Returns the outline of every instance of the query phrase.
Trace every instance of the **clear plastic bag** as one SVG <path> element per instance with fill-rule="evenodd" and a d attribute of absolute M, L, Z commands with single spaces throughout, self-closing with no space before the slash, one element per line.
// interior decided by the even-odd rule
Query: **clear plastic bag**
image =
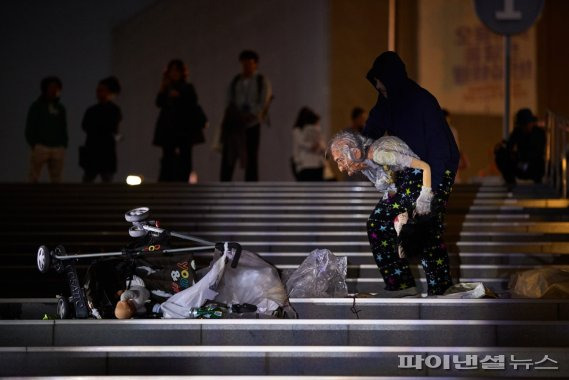
<path fill-rule="evenodd" d="M 348 293 L 346 282 L 347 268 L 347 257 L 336 257 L 333 253 L 326 249 L 315 249 L 309 255 L 289 278 L 286 283 L 286 287 L 289 297 L 294 298 L 312 298 L 345 297 Z"/>
<path fill-rule="evenodd" d="M 233 305 L 246 303 L 256 305 L 260 314 L 269 314 L 288 303 L 288 298 L 286 292 L 276 268 L 264 260 L 255 253 L 243 250 L 236 268 L 230 266 L 226 266 L 223 274 L 217 286 L 216 290 L 218 294 L 215 301 Z M 217 252 L 214 257 L 218 256 Z"/>
<path fill-rule="evenodd" d="M 215 251 L 213 260 L 206 275 L 191 287 L 174 295 L 161 305 L 161 310 L 165 318 L 190 318 L 190 308 L 201 307 L 208 300 L 230 305 L 247 303 L 257 306 L 257 313 L 269 315 L 279 308 L 288 304 L 288 298 L 276 268 L 254 253 L 244 250 L 241 253 L 236 269 L 227 264 L 227 261 L 232 259 L 232 252 L 227 252 L 222 256 L 220 252 Z"/>
<path fill-rule="evenodd" d="M 533 298 L 569 298 L 569 266 L 560 266 L 558 267 L 546 267 L 528 270 L 515 273 L 510 277 L 509 287 L 513 295 L 517 296 Z"/>
<path fill-rule="evenodd" d="M 486 298 L 497 298 L 497 296 L 492 290 L 487 288 L 482 282 L 473 282 L 471 283 L 459 283 L 452 286 L 445 291 L 442 297 L 449 298 L 469 299 Z"/>

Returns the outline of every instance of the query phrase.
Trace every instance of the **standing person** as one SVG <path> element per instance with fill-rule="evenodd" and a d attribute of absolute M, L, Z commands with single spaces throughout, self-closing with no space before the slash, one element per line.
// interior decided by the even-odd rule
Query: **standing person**
<path fill-rule="evenodd" d="M 161 147 L 163 152 L 159 177 L 159 181 L 171 181 L 188 182 L 193 168 L 192 163 L 192 147 L 197 144 L 205 142 L 203 131 L 207 123 L 207 118 L 199 104 L 197 95 L 193 85 L 188 82 L 188 70 L 185 64 L 179 59 L 175 59 L 169 62 L 163 75 L 160 89 L 156 99 L 156 104 L 160 111 L 155 130 L 153 144 Z"/>
<path fill-rule="evenodd" d="M 437 247 L 431 258 L 425 258 L 423 266 L 441 265 L 448 274 L 447 283 L 451 286 L 448 254 L 443 241 L 445 206 L 450 194 L 459 162 L 459 152 L 453 135 L 445 120 L 443 113 L 435 97 L 408 77 L 403 61 L 395 52 L 387 51 L 377 57 L 366 77 L 378 92 L 378 101 L 370 112 L 363 134 L 372 139 L 378 139 L 386 133 L 401 138 L 419 158 L 430 166 L 432 181 L 431 189 L 425 190 L 433 193 L 435 198 L 442 200 L 433 221 L 436 239 L 433 245 Z M 441 294 L 447 289 L 439 286 L 433 294 Z"/>
<path fill-rule="evenodd" d="M 30 182 L 35 183 L 39 180 L 43 166 L 47 164 L 49 174 L 51 182 L 56 183 L 61 182 L 65 152 L 68 142 L 66 111 L 60 100 L 60 96 L 62 88 L 62 82 L 57 76 L 45 77 L 41 82 L 41 95 L 30 107 L 27 117 L 25 133 L 26 139 L 31 149 L 29 177 Z"/>
<path fill-rule="evenodd" d="M 93 182 L 99 174 L 103 182 L 111 182 L 117 169 L 116 138 L 122 117 L 121 109 L 113 102 L 114 97 L 120 93 L 121 89 L 119 81 L 116 77 L 112 76 L 101 80 L 97 85 L 96 92 L 97 104 L 92 106 L 86 110 L 83 118 L 82 127 L 86 134 L 86 141 L 84 146 L 80 148 L 80 165 L 84 170 L 83 182 Z"/>
<path fill-rule="evenodd" d="M 258 181 L 258 155 L 261 125 L 265 121 L 272 96 L 271 86 L 268 79 L 257 71 L 259 60 L 258 54 L 251 50 L 243 50 L 238 57 L 242 67 L 242 72 L 234 77 L 229 86 L 227 100 L 227 105 L 222 126 L 221 136 L 222 158 L 220 174 L 220 181 L 231 181 L 237 159 L 245 168 L 245 181 Z"/>
<path fill-rule="evenodd" d="M 321 128 L 319 124 L 320 116 L 308 107 L 303 107 L 299 112 L 297 119 L 293 128 L 293 158 L 297 180 L 300 181 L 323 181 L 325 143 L 322 137 Z"/>
<path fill-rule="evenodd" d="M 522 108 L 516 113 L 514 130 L 508 140 L 498 145 L 495 151 L 495 162 L 503 177 L 509 190 L 511 190 L 516 183 L 516 177 L 522 179 L 531 179 L 536 183 L 540 183 L 545 173 L 545 154 L 546 138 L 545 131 L 537 125 L 537 119 L 529 108 Z"/>
<path fill-rule="evenodd" d="M 446 201 L 452 182 L 452 172 L 446 171 L 439 192 L 435 197 L 431 190 L 432 175 L 430 165 L 423 161 L 400 139 L 394 136 L 384 136 L 374 141 L 352 130 L 347 129 L 334 136 L 329 143 L 328 148 L 340 171 L 345 171 L 350 175 L 360 172 L 367 176 L 380 192 L 381 198 L 370 215 L 367 224 L 368 237 L 375 261 L 384 280 L 385 288 L 391 297 L 413 296 L 419 294 L 406 256 L 399 248 L 397 225 L 399 221 L 420 215 L 438 214 Z M 448 255 L 438 244 L 439 236 L 433 236 L 424 241 L 424 249 L 419 253 L 426 276 L 429 295 L 440 295 L 453 284 L 448 265 Z"/>

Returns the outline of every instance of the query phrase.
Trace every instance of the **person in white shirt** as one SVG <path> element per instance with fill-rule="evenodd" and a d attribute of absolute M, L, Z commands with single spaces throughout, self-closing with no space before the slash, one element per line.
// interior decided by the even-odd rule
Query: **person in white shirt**
<path fill-rule="evenodd" d="M 320 116 L 307 107 L 303 107 L 299 112 L 297 119 L 293 128 L 293 159 L 295 175 L 298 181 L 322 181 L 323 177 L 324 161 L 325 143 L 322 136 L 321 129 L 319 124 Z"/>

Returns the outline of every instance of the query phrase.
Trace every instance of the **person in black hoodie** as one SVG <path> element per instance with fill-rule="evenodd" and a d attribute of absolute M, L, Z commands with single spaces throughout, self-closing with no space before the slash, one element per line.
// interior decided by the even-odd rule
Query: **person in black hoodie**
<path fill-rule="evenodd" d="M 188 182 L 192 169 L 192 149 L 193 145 L 205 142 L 203 131 L 207 123 L 207 118 L 199 104 L 197 95 L 194 86 L 187 82 L 188 70 L 185 64 L 179 58 L 170 61 L 164 73 L 162 83 L 156 99 L 156 105 L 161 109 L 156 125 L 153 144 L 162 147 L 163 155 L 161 161 L 161 167 L 158 181 L 171 181 Z"/>
<path fill-rule="evenodd" d="M 83 182 L 93 182 L 99 174 L 103 182 L 111 182 L 115 173 L 117 168 L 116 141 L 119 125 L 122 119 L 121 109 L 112 101 L 116 95 L 120 93 L 121 88 L 117 78 L 112 76 L 99 81 L 96 91 L 96 95 L 98 103 L 87 109 L 83 117 L 82 126 L 87 135 L 85 145 L 80 148 L 80 165 L 84 170 Z"/>
<path fill-rule="evenodd" d="M 429 295 L 440 295 L 453 284 L 450 273 L 448 253 L 443 242 L 444 226 L 444 216 L 446 212 L 446 206 L 459 162 L 459 152 L 451 131 L 445 120 L 443 113 L 435 97 L 412 80 L 408 78 L 404 63 L 395 52 L 387 51 L 377 57 L 366 77 L 379 92 L 376 104 L 370 111 L 363 134 L 368 137 L 375 140 L 386 134 L 398 137 L 431 168 L 431 179 L 432 189 L 424 189 L 429 197 L 436 200 L 431 209 L 431 223 L 433 223 L 433 240 L 423 242 L 424 249 L 421 262 L 426 273 Z M 394 249 L 392 255 L 382 261 L 381 265 L 396 265 L 400 259 Z M 369 230 L 368 234 L 382 232 Z"/>

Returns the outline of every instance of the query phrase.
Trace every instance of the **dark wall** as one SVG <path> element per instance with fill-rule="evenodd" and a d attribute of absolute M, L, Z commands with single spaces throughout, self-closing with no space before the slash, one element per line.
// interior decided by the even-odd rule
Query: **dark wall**
<path fill-rule="evenodd" d="M 181 58 L 189 65 L 190 80 L 195 86 L 201 103 L 210 120 L 210 126 L 206 133 L 206 143 L 194 148 L 194 166 L 201 181 L 217 181 L 219 177 L 220 155 L 212 150 L 211 146 L 223 115 L 229 83 L 241 69 L 238 59 L 239 52 L 245 48 L 257 50 L 260 56 L 259 71 L 268 77 L 272 84 L 275 97 L 270 110 L 271 127 L 263 127 L 261 134 L 259 176 L 262 181 L 292 180 L 289 163 L 291 152 L 292 125 L 300 108 L 306 104 L 322 115 L 321 123 L 324 130 L 328 130 L 328 69 L 329 65 L 328 44 L 328 2 L 324 0 L 299 1 L 261 0 L 219 1 L 201 0 L 167 0 L 158 2 L 119 27 L 115 29 L 113 41 L 113 69 L 123 79 L 125 90 L 121 98 L 125 118 L 122 127 L 125 139 L 119 152 L 119 178 L 130 172 L 143 174 L 150 181 L 157 179 L 161 150 L 151 145 L 158 109 L 154 104 L 164 67 L 171 58 Z M 234 180 L 243 180 L 243 171 L 238 168 L 234 174 Z"/>
<path fill-rule="evenodd" d="M 111 33 L 112 27 L 149 5 L 154 0 L 100 0 L 93 2 L 62 0 L 56 2 L 35 0 L 31 1 L 3 1 L 0 16 L 0 44 L 2 51 L 0 66 L 0 181 L 23 181 L 27 179 L 29 149 L 24 138 L 24 130 L 26 115 L 29 106 L 39 95 L 39 83 L 42 77 L 49 75 L 59 75 L 63 82 L 62 100 L 68 112 L 70 144 L 66 157 L 64 176 L 65 181 L 78 181 L 82 177 L 77 162 L 78 147 L 85 139 L 80 127 L 81 118 L 86 108 L 95 102 L 94 92 L 97 81 L 111 73 Z"/>

